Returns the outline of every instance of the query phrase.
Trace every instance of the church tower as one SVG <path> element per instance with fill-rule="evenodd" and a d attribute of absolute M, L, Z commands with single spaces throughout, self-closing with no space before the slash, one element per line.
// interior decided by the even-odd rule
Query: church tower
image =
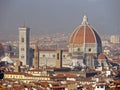
<path fill-rule="evenodd" d="M 34 68 L 39 68 L 39 49 L 37 43 L 35 46 L 34 53 L 34 57 L 33 64 Z"/>
<path fill-rule="evenodd" d="M 30 32 L 30 28 L 23 26 L 18 28 L 19 30 L 19 59 L 22 63 L 24 65 L 29 65 L 29 58 L 30 60 L 29 55 L 29 42 Z"/>

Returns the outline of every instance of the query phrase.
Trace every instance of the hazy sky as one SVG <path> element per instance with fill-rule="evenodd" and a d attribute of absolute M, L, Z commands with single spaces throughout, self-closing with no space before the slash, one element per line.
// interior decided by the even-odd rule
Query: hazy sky
<path fill-rule="evenodd" d="M 25 25 L 31 28 L 31 33 L 34 34 L 39 34 L 46 33 L 48 34 L 60 32 L 58 33 L 69 33 L 73 32 L 76 27 L 81 24 L 83 16 L 85 13 L 87 15 L 89 24 L 93 26 L 100 34 L 114 34 L 119 33 L 120 35 L 120 0 L 0 0 L 0 33 L 7 34 L 18 34 L 18 27 L 24 25 L 25 22 Z"/>

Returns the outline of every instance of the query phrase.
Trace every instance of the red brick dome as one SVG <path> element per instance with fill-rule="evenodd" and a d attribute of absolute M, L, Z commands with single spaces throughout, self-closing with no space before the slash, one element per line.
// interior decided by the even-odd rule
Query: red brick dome
<path fill-rule="evenodd" d="M 101 40 L 99 36 L 95 30 L 96 29 L 93 29 L 88 23 L 87 18 L 85 15 L 83 18 L 82 24 L 75 29 L 70 38 L 69 43 L 72 44 L 77 44 L 90 43 L 96 43 L 100 45 L 101 45 Z"/>

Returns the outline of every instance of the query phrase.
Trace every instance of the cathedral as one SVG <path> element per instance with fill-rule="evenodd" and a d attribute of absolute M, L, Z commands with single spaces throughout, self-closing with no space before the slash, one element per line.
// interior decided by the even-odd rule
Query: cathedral
<path fill-rule="evenodd" d="M 97 58 L 98 60 L 98 56 L 101 52 L 102 54 L 102 45 L 100 37 L 94 28 L 88 23 L 88 19 L 86 15 L 84 15 L 83 20 L 81 24 L 81 25 L 78 26 L 71 35 L 69 41 L 69 55 L 72 61 L 72 65 L 75 66 L 80 66 L 84 67 L 85 66 L 93 68 L 97 65 L 98 61 Z"/>
<path fill-rule="evenodd" d="M 59 55 L 57 55 L 57 51 L 56 49 L 52 50 L 40 50 L 37 45 L 34 50 L 34 55 L 33 64 L 34 68 L 38 68 L 42 66 L 55 66 L 61 68 L 62 66 L 65 67 L 75 67 L 79 66 L 84 68 L 85 67 L 91 68 L 95 69 L 96 67 L 103 68 L 103 67 L 107 68 L 108 66 L 107 62 L 107 58 L 102 52 L 102 46 L 101 39 L 99 35 L 95 29 L 88 23 L 88 19 L 86 15 L 84 15 L 82 23 L 74 30 L 69 39 L 69 44 L 67 50 L 62 50 L 62 53 L 60 54 L 61 59 L 57 59 L 57 58 Z M 28 40 L 24 39 L 27 37 L 28 39 L 29 35 L 29 28 L 19 28 L 20 33 L 20 37 L 19 42 L 20 40 L 19 47 L 19 52 L 20 52 L 19 56 L 21 61 L 23 61 L 23 65 L 28 63 L 28 59 L 26 58 L 25 57 L 27 57 L 29 53 L 25 53 L 27 52 L 25 50 L 29 51 L 28 50 L 28 49 L 29 48 L 25 49 L 27 45 L 28 47 L 29 45 L 29 38 Z M 23 36 L 22 32 L 26 34 Z M 28 41 L 27 43 L 25 42 Z M 24 41 L 25 40 L 27 41 Z M 24 58 L 23 56 L 24 55 Z"/>

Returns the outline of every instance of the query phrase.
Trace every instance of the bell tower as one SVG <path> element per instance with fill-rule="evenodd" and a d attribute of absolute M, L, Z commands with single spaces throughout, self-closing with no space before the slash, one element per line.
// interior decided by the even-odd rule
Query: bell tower
<path fill-rule="evenodd" d="M 19 59 L 22 63 L 24 65 L 29 65 L 29 58 L 30 60 L 29 55 L 29 42 L 30 32 L 30 28 L 23 26 L 18 28 L 19 30 Z"/>

